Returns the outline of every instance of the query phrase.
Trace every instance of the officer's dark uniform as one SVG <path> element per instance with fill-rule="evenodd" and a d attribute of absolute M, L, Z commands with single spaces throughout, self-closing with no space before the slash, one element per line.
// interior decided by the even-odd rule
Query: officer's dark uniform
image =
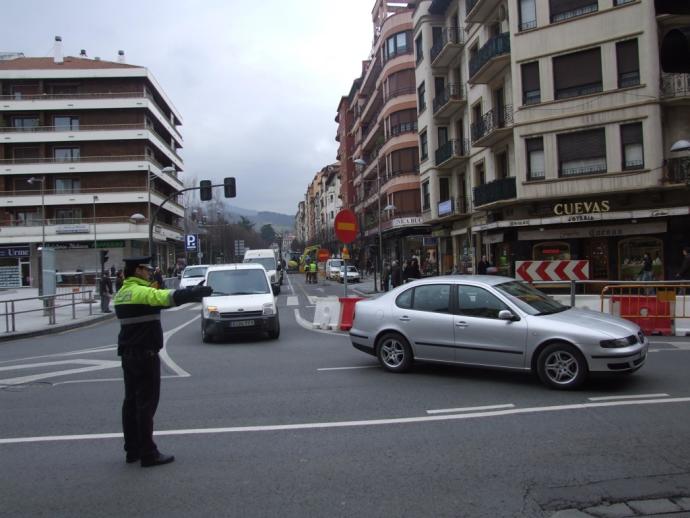
<path fill-rule="evenodd" d="M 173 462 L 174 456 L 160 454 L 153 440 L 153 420 L 159 400 L 160 390 L 160 363 L 158 352 L 163 346 L 163 332 L 160 320 L 161 309 L 190 302 L 198 301 L 211 294 L 212 288 L 201 286 L 179 290 L 157 289 L 150 286 L 150 282 L 133 275 L 137 267 L 152 269 L 148 264 L 150 257 L 125 258 L 127 276 L 114 298 L 114 308 L 121 327 L 118 337 L 118 354 L 121 358 L 125 385 L 125 395 L 122 411 L 122 418 L 127 462 L 135 462 L 141 459 L 141 465 L 146 467 Z"/>

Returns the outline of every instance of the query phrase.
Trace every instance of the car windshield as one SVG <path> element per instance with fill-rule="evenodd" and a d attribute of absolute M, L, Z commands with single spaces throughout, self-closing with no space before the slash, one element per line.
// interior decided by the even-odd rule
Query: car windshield
<path fill-rule="evenodd" d="M 265 271 L 257 269 L 239 269 L 235 270 L 221 270 L 209 272 L 207 278 L 207 284 L 213 288 L 212 296 L 231 295 L 246 295 L 270 293 L 270 288 L 267 280 Z"/>
<path fill-rule="evenodd" d="M 355 272 L 357 272 L 357 270 L 355 266 L 348 266 L 347 269 L 348 273 Z M 345 270 L 345 267 L 343 266 L 341 266 L 340 270 L 343 271 Z"/>
<path fill-rule="evenodd" d="M 522 310 L 531 315 L 546 315 L 561 312 L 570 308 L 561 304 L 532 286 L 526 283 L 517 281 L 505 282 L 494 287 L 505 295 Z"/>
<path fill-rule="evenodd" d="M 343 264 L 341 260 L 333 260 L 331 263 L 331 267 L 339 268 L 342 267 L 342 263 Z"/>
<path fill-rule="evenodd" d="M 274 258 L 268 257 L 262 258 L 245 258 L 243 262 L 246 263 L 256 263 L 260 264 L 264 267 L 266 271 L 272 270 L 276 270 L 276 262 Z"/>
<path fill-rule="evenodd" d="M 207 269 L 206 267 L 189 267 L 184 270 L 183 274 L 183 278 L 189 278 L 204 277 Z"/>

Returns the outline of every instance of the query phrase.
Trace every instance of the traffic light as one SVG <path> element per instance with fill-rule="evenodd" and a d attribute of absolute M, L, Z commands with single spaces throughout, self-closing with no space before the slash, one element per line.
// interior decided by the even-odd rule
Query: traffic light
<path fill-rule="evenodd" d="M 200 183 L 200 197 L 201 201 L 207 201 L 212 199 L 212 182 L 208 180 L 201 180 Z"/>
<path fill-rule="evenodd" d="M 234 177 L 225 177 L 224 180 L 224 194 L 226 198 L 234 198 L 236 195 L 236 185 Z"/>
<path fill-rule="evenodd" d="M 108 260 L 108 250 L 99 250 L 101 270 L 102 269 L 103 269 Z"/>

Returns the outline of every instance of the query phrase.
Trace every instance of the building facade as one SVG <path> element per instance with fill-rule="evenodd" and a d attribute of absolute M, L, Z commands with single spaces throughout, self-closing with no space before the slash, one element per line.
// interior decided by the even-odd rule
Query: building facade
<path fill-rule="evenodd" d="M 690 93 L 687 74 L 662 74 L 659 63 L 659 45 L 665 31 L 688 23 L 686 17 L 656 10 L 653 0 L 426 0 L 415 3 L 416 87 L 428 109 L 420 110 L 419 127 L 423 215 L 438 240 L 443 271 L 455 265 L 468 272 L 481 255 L 487 255 L 501 274 L 514 275 L 516 260 L 588 259 L 591 279 L 634 279 L 639 273 L 644 252 L 652 255 L 655 279 L 669 278 L 680 261 L 680 246 L 690 244 L 688 158 L 669 151 L 675 141 L 689 136 Z"/>
<path fill-rule="evenodd" d="M 64 276 L 77 271 L 92 272 L 100 269 L 99 251 L 108 250 L 107 268 L 113 265 L 120 269 L 123 256 L 148 254 L 150 220 L 157 214 L 152 231 L 159 264 L 166 267 L 176 262 L 176 251 L 182 247 L 184 207 L 173 198 L 158 213 L 158 208 L 168 195 L 183 187 L 180 177 L 184 164 L 178 153 L 183 143 L 180 131 L 181 117 L 147 68 L 119 62 L 112 62 L 84 57 L 63 57 L 57 41 L 54 58 L 26 58 L 19 54 L 0 61 L 0 159 L 1 167 L 0 268 L 4 286 L 38 285 L 38 249 L 44 246 L 55 249 L 56 267 Z"/>

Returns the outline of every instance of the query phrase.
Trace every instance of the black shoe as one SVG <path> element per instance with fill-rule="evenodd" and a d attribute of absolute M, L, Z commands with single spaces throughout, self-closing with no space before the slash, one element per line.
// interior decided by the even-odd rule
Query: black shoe
<path fill-rule="evenodd" d="M 141 458 L 141 467 L 151 467 L 165 464 L 173 462 L 175 458 L 173 455 L 167 455 L 157 452 L 154 455 L 146 456 Z"/>
<path fill-rule="evenodd" d="M 139 454 L 135 453 L 129 453 L 129 451 L 126 455 L 126 463 L 132 463 L 136 462 L 140 460 L 140 458 Z"/>

